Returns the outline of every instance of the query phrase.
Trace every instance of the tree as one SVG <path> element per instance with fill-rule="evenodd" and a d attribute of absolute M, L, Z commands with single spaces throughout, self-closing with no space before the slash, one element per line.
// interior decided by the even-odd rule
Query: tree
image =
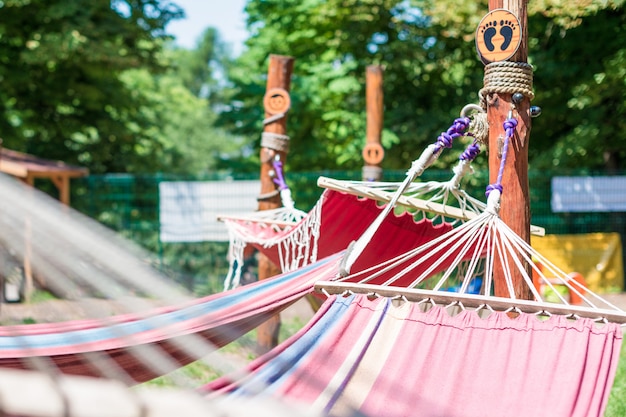
<path fill-rule="evenodd" d="M 169 0 L 145 0 L 121 1 L 97 0 L 86 2 L 79 0 L 6 0 L 1 5 L 0 44 L 3 53 L 0 59 L 0 74 L 4 85 L 0 93 L 0 104 L 3 116 L 0 123 L 5 146 L 45 157 L 88 166 L 92 172 L 126 171 L 125 156 L 133 153 L 135 145 L 145 138 L 127 130 L 125 115 L 130 115 L 139 104 L 118 76 L 126 70 L 143 67 L 155 71 L 160 70 L 159 56 L 165 36 L 164 27 L 172 19 L 182 16 L 182 11 Z"/>
<path fill-rule="evenodd" d="M 222 130 L 214 127 L 216 115 L 212 110 L 207 99 L 195 96 L 183 83 L 175 69 L 156 76 L 145 69 L 126 70 L 120 77 L 126 88 L 133 92 L 137 102 L 142 103 L 128 114 L 120 115 L 120 119 L 129 135 L 136 136 L 133 151 L 121 156 L 119 162 L 123 164 L 126 172 L 141 173 L 165 172 L 169 174 L 202 175 L 206 174 L 216 169 L 221 158 L 238 153 L 239 145 L 237 140 Z"/>
<path fill-rule="evenodd" d="M 530 149 L 533 166 L 539 168 L 584 168 L 614 172 L 623 167 L 623 162 L 626 157 L 626 71 L 626 15 L 623 9 L 606 8 L 581 16 L 554 19 L 540 14 L 533 15 L 530 28 L 533 35 L 532 62 L 535 68 L 536 103 L 544 109 L 541 117 L 535 119 Z"/>
<path fill-rule="evenodd" d="M 238 89 L 235 99 L 239 104 L 229 116 L 240 123 L 240 130 L 250 135 L 261 130 L 263 83 L 262 76 L 268 53 L 292 55 L 296 58 L 292 91 L 292 109 L 289 114 L 288 129 L 292 138 L 291 152 L 288 162 L 290 169 L 356 169 L 362 166 L 361 152 L 365 134 L 365 69 L 369 64 L 384 64 L 385 115 L 384 146 L 388 149 L 384 164 L 388 168 L 406 168 L 428 143 L 432 143 L 440 132 L 448 127 L 463 105 L 476 100 L 477 85 L 482 76 L 475 70 L 478 64 L 473 49 L 468 49 L 463 39 L 442 37 L 436 40 L 439 33 L 445 32 L 443 27 L 433 25 L 429 18 L 403 0 L 378 1 L 334 0 L 330 1 L 285 2 L 279 1 L 249 2 L 247 9 L 251 34 L 247 51 L 239 60 L 238 67 L 230 75 Z"/>
<path fill-rule="evenodd" d="M 477 92 L 482 86 L 483 67 L 475 53 L 474 32 L 480 20 L 488 10 L 486 1 L 452 0 L 441 1 L 431 0 L 314 0 L 302 1 L 266 0 L 249 2 L 246 9 L 251 36 L 247 42 L 247 49 L 229 75 L 235 86 L 230 112 L 222 115 L 222 121 L 257 145 L 263 116 L 262 101 L 267 56 L 271 53 L 295 56 L 294 81 L 292 85 L 292 109 L 289 114 L 288 128 L 292 141 L 288 166 L 292 170 L 333 169 L 357 169 L 362 165 L 360 152 L 364 136 L 364 68 L 371 64 L 384 64 L 385 118 L 384 146 L 388 148 L 383 167 L 403 169 L 446 128 L 464 105 L 478 101 Z M 570 2 L 559 0 L 531 1 L 529 61 L 535 66 L 536 103 L 544 108 L 543 115 L 533 122 L 531 159 L 536 167 L 553 166 L 556 159 L 559 166 L 604 166 L 605 160 L 616 167 L 623 156 L 624 66 L 623 1 L 602 1 Z M 442 161 L 446 166 L 458 155 L 458 151 L 444 153 Z"/>

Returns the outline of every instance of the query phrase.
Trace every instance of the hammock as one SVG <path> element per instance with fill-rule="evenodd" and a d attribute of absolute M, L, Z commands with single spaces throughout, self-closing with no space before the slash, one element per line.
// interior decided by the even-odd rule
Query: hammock
<path fill-rule="evenodd" d="M 297 335 L 248 366 L 249 374 L 243 378 L 223 377 L 203 387 L 205 393 L 228 393 L 232 402 L 243 396 L 265 395 L 290 398 L 308 403 L 315 409 L 335 415 L 354 410 L 369 415 L 402 416 L 414 414 L 456 416 L 546 415 L 555 416 L 602 416 L 615 373 L 622 339 L 621 323 L 626 323 L 626 313 L 582 286 L 535 251 L 500 220 L 498 214 L 501 190 L 498 183 L 488 186 L 489 196 L 485 211 L 462 225 L 402 255 L 339 279 L 348 282 L 317 283 L 316 287 L 329 297 L 313 320 Z M 534 265 L 535 279 L 542 280 L 557 293 L 559 304 L 545 302 L 535 287 L 530 267 L 536 257 L 555 278 L 549 279 Z M 512 277 L 519 275 L 534 300 L 519 300 Z M 570 306 L 567 299 L 555 289 L 559 284 L 585 302 L 586 306 Z M 493 296 L 493 276 L 499 276 L 506 284 L 507 298 Z M 466 294 L 471 282 L 481 277 L 481 295 Z M 458 278 L 456 293 L 442 291 L 450 280 Z M 515 124 L 509 119 L 504 123 L 509 139 Z"/>
<path fill-rule="evenodd" d="M 599 327 L 590 319 L 569 320 L 561 315 L 542 321 L 532 314 L 522 314 L 513 320 L 505 312 L 493 312 L 486 319 L 467 309 L 452 317 L 447 307 L 435 305 L 424 311 L 425 304 L 384 297 L 371 298 L 363 294 L 345 297 L 335 296 L 330 297 L 310 323 L 286 343 L 248 365 L 249 377 L 235 381 L 225 376 L 202 388 L 205 393 L 229 394 L 229 401 L 238 402 L 242 396 L 265 395 L 292 399 L 310 404 L 314 410 L 336 415 L 357 410 L 365 415 L 404 416 L 411 415 L 480 417 L 491 416 L 602 416 L 615 372 L 622 336 L 621 328 L 614 323 Z"/>
<path fill-rule="evenodd" d="M 223 346 L 251 330 L 301 297 L 312 292 L 314 283 L 320 280 L 332 280 L 338 276 L 339 262 L 343 253 L 336 246 L 326 249 L 337 253 L 299 269 L 223 293 L 210 296 L 172 307 L 155 310 L 141 314 L 130 314 L 103 319 L 86 320 L 47 324 L 8 326 L 0 328 L 0 367 L 29 368 L 28 358 L 47 357 L 64 373 L 99 376 L 107 376 L 104 370 L 95 368 L 85 356 L 91 353 L 104 354 L 104 364 L 110 358 L 137 383 L 160 376 L 155 364 L 136 352 L 138 346 L 154 346 L 175 361 L 173 369 L 198 359 L 207 353 L 206 346 L 201 352 L 185 351 L 184 337 L 198 336 L 217 347 Z M 410 215 L 391 216 L 368 248 L 367 255 L 356 265 L 357 269 L 363 269 L 390 256 L 394 256 L 450 230 L 448 225 L 434 225 L 427 219 L 415 223 Z M 370 201 L 357 201 L 356 207 L 374 216 L 380 209 Z M 333 192 L 331 198 L 356 201 L 353 196 Z M 343 215 L 354 218 L 354 212 L 342 208 Z"/>
<path fill-rule="evenodd" d="M 463 225 L 400 256 L 344 278 L 345 282 L 317 283 L 316 288 L 330 296 L 312 321 L 294 337 L 249 365 L 247 376 L 239 379 L 225 376 L 202 388 L 206 395 L 227 394 L 232 402 L 243 396 L 267 395 L 310 403 L 314 410 L 338 415 L 356 410 L 367 415 L 404 416 L 413 414 L 456 416 L 546 415 L 555 416 L 602 416 L 617 366 L 622 338 L 620 323 L 626 323 L 626 314 L 579 284 L 521 241 L 497 216 L 498 191 L 492 191 L 486 211 Z M 561 305 L 543 302 L 521 260 L 530 263 L 533 256 L 539 257 L 554 276 L 546 285 L 563 285 L 592 307 L 568 306 L 568 300 L 561 296 Z M 517 300 L 510 279 L 513 272 L 520 270 L 536 301 Z M 501 262 L 510 298 L 493 297 L 491 284 L 496 262 Z M 452 272 L 464 262 L 459 294 L 441 291 L 446 281 L 460 275 Z M 470 282 L 479 272 L 484 274 L 483 295 L 464 295 Z M 384 279 L 383 285 L 370 284 L 379 277 Z M 431 290 L 412 289 L 427 284 Z M 436 273 L 445 264 L 445 273 Z"/>
<path fill-rule="evenodd" d="M 322 258 L 346 249 L 350 242 L 359 237 L 381 213 L 384 208 L 373 200 L 361 198 L 337 191 L 325 190 L 316 205 L 298 225 L 287 230 L 278 230 L 259 221 L 250 221 L 242 219 L 230 219 L 226 220 L 241 239 L 257 248 L 277 265 L 281 265 L 283 271 L 291 271 Z M 399 215 L 390 215 L 385 218 L 383 230 L 376 239 L 377 259 L 384 259 L 403 252 L 419 242 L 435 237 L 451 228 L 451 224 L 445 222 L 434 226 L 431 220 L 425 219 L 415 222 L 409 212 Z M 356 264 L 356 269 L 371 265 L 369 260 Z"/>
<path fill-rule="evenodd" d="M 259 212 L 242 217 L 222 216 L 218 217 L 228 227 L 230 240 L 229 256 L 231 261 L 231 269 L 225 281 L 225 289 L 238 285 L 244 256 L 244 249 L 247 244 L 251 244 L 262 252 L 284 271 L 293 270 L 344 248 L 360 236 L 368 241 L 373 233 L 388 216 L 397 203 L 397 197 L 392 197 L 388 205 L 371 218 L 372 211 L 365 207 L 363 212 L 348 212 L 350 216 L 342 215 L 336 216 L 341 207 L 327 208 L 326 194 L 322 195 L 313 209 L 298 222 L 296 217 L 291 222 L 284 216 L 289 216 L 295 209 L 289 193 L 288 203 L 282 208 Z M 405 181 L 398 188 L 398 196 L 437 159 L 443 150 L 452 146 L 454 139 L 467 135 L 473 136 L 472 132 L 466 132 L 470 125 L 470 118 L 463 116 L 455 120 L 446 132 L 442 132 L 435 142 L 427 147 L 407 171 Z M 479 146 L 475 140 L 460 157 L 461 161 L 455 172 L 453 187 L 458 188 L 461 178 L 471 170 L 470 163 L 479 152 Z M 282 165 L 274 166 L 276 176 L 275 181 L 281 191 L 289 191 L 282 174 Z M 445 210 L 444 204 L 428 208 L 432 211 Z M 465 219 L 463 215 L 455 217 Z M 454 190 L 453 195 L 459 195 Z"/>
<path fill-rule="evenodd" d="M 29 369 L 33 366 L 31 360 L 38 357 L 45 358 L 63 373 L 104 377 L 116 372 L 127 375 L 132 381 L 141 382 L 154 378 L 193 361 L 234 340 L 256 327 L 312 290 L 314 282 L 320 279 L 333 279 L 337 274 L 338 254 L 301 269 L 224 293 L 211 295 L 177 307 L 163 308 L 141 314 L 129 314 L 102 319 L 94 319 L 45 324 L 20 325 L 0 327 L 0 367 L 21 368 Z M 156 349 L 157 355 L 154 359 L 148 353 L 148 348 Z M 172 361 L 172 367 L 162 367 L 168 360 Z"/>
<path fill-rule="evenodd" d="M 5 198 L 0 204 L 3 233 L 0 238 L 5 246 L 14 248 L 17 256 L 29 255 L 35 268 L 45 271 L 50 284 L 70 294 L 80 294 L 92 285 L 102 296 L 114 298 L 124 294 L 127 289 L 164 300 L 171 307 L 145 310 L 139 305 L 131 305 L 135 312 L 120 316 L 47 324 L 8 326 L 0 327 L 0 367 L 51 369 L 73 374 L 120 377 L 130 383 L 144 381 L 166 373 L 199 358 L 244 334 L 303 296 L 312 292 L 315 281 L 335 279 L 338 275 L 338 266 L 344 246 L 330 239 L 323 253 L 331 255 L 293 271 L 242 288 L 196 300 L 188 300 L 145 263 L 146 255 L 131 248 L 108 230 L 72 211 L 46 196 L 4 177 L 0 177 L 0 185 Z M 447 224 L 435 225 L 429 220 L 414 221 L 410 215 L 389 216 L 369 247 L 371 251 L 358 267 L 364 269 L 385 259 L 402 253 L 451 229 Z M 339 220 L 353 218 L 363 219 L 374 218 L 381 210 L 374 202 L 361 200 L 349 195 L 329 191 L 326 195 L 330 215 Z M 322 229 L 329 236 L 341 234 L 341 222 Z M 112 261 L 104 264 L 98 261 L 96 253 Z M 56 248 L 53 256 L 49 256 L 51 247 Z"/>

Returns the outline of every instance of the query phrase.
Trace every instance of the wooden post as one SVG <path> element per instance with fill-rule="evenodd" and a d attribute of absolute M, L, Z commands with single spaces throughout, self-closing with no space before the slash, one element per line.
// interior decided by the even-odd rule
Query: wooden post
<path fill-rule="evenodd" d="M 264 100 L 266 121 L 271 118 L 275 120 L 264 125 L 264 132 L 279 135 L 286 135 L 286 110 L 283 117 L 276 117 L 277 114 L 267 108 L 273 106 L 279 109 L 283 105 L 286 98 L 280 94 L 282 90 L 289 92 L 294 59 L 288 56 L 270 55 L 269 60 L 268 76 L 266 86 L 266 95 Z M 280 208 L 282 204 L 279 193 L 274 194 L 277 190 L 271 175 L 273 170 L 272 161 L 277 155 L 285 162 L 287 152 L 264 147 L 262 142 L 260 153 L 261 165 L 260 169 L 261 191 L 262 198 L 259 200 L 258 211 Z M 261 353 L 268 351 L 277 345 L 280 326 L 280 315 L 275 315 L 257 328 L 257 339 L 258 347 Z M 280 269 L 275 265 L 263 254 L 259 254 L 258 265 L 258 280 L 269 278 L 280 273 Z"/>
<path fill-rule="evenodd" d="M 70 204 L 70 179 L 68 175 L 59 175 L 57 176 L 51 176 L 50 179 L 56 187 L 59 193 L 59 199 L 64 205 L 69 206 Z"/>
<path fill-rule="evenodd" d="M 363 156 L 365 163 L 362 174 L 362 179 L 366 181 L 379 181 L 382 177 L 382 171 L 380 164 L 384 156 L 384 150 L 381 144 L 381 135 L 383 127 L 383 114 L 384 110 L 383 97 L 383 70 L 382 66 L 376 65 L 367 66 L 366 73 L 366 111 L 367 117 L 366 140 L 366 144 L 363 150 Z"/>
<path fill-rule="evenodd" d="M 530 217 L 528 171 L 528 150 L 531 126 L 530 109 L 530 100 L 527 96 L 520 103 L 516 103 L 511 115 L 518 120 L 517 131 L 509 144 L 507 157 L 502 180 L 503 192 L 501 202 L 500 215 L 502 219 L 510 228 L 527 242 L 530 242 Z M 504 133 L 503 123 L 512 109 L 512 94 L 505 94 L 497 93 L 487 98 L 487 114 L 489 125 L 489 161 L 490 183 L 494 183 L 497 177 L 501 161 L 502 140 Z M 489 0 L 489 10 L 505 9 L 517 16 L 521 27 L 521 40 L 520 45 L 516 52 L 509 60 L 515 62 L 527 62 L 528 52 L 527 9 L 527 0 Z M 513 274 L 513 285 L 516 296 L 521 299 L 531 299 L 532 295 L 529 288 L 524 282 L 522 276 L 513 263 L 509 261 Z M 502 268 L 498 266 L 494 272 L 494 292 L 496 296 L 509 296 L 503 276 Z M 531 276 L 531 267 L 527 265 L 527 273 Z"/>

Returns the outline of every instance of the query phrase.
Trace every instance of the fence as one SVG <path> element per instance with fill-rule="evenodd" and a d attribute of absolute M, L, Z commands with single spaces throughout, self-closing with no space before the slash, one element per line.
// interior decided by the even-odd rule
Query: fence
<path fill-rule="evenodd" d="M 155 265 L 190 289 L 200 294 L 218 291 L 228 268 L 227 255 L 227 242 L 164 242 L 160 237 L 159 200 L 159 183 L 175 181 L 196 181 L 255 180 L 259 177 L 241 175 L 225 177 L 220 175 L 193 178 L 187 177 L 160 175 L 149 176 L 109 175 L 99 176 L 94 175 L 74 181 L 72 201 L 75 208 L 143 246 L 153 253 Z M 581 172 L 542 172 L 530 171 L 529 175 L 531 212 L 533 224 L 544 227 L 549 234 L 573 234 L 603 232 L 618 232 L 624 241 L 626 234 L 626 211 L 594 212 L 554 212 L 551 206 L 552 178 L 558 176 L 580 176 Z M 323 191 L 315 184 L 319 175 L 340 179 L 360 179 L 361 172 L 324 171 L 304 173 L 288 173 L 288 181 L 297 207 L 305 211 L 311 209 Z M 488 177 L 487 171 L 477 171 L 464 186 L 469 193 L 478 197 L 483 196 Z M 425 172 L 421 180 L 445 181 L 452 176 L 449 170 L 431 170 Z M 385 171 L 385 181 L 401 181 L 405 175 L 405 171 Z M 256 194 L 245 196 L 254 204 Z M 223 187 L 237 188 L 234 184 L 224 183 Z"/>

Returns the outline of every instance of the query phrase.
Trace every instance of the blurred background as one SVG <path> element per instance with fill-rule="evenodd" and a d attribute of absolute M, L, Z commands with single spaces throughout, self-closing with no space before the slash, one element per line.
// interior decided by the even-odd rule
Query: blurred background
<path fill-rule="evenodd" d="M 163 207 L 169 204 L 161 191 L 170 184 L 194 182 L 211 183 L 210 194 L 193 197 L 226 211 L 255 204 L 257 194 L 244 187 L 233 187 L 233 181 L 253 181 L 259 178 L 259 148 L 264 116 L 263 103 L 270 53 L 295 57 L 287 129 L 291 142 L 284 172 L 298 209 L 308 211 L 323 192 L 315 183 L 320 175 L 343 179 L 360 179 L 366 130 L 365 77 L 367 65 L 381 65 L 384 69 L 383 180 L 400 181 L 413 160 L 447 128 L 465 104 L 477 102 L 484 71 L 474 46 L 474 32 L 488 9 L 486 1 L 452 0 L 444 2 L 421 0 L 240 0 L 236 1 L 96 0 L 0 0 L 0 127 L 2 172 L 22 178 L 144 247 L 154 256 L 150 262 L 198 295 L 220 291 L 228 266 L 226 229 L 205 237 L 180 235 L 175 240 L 163 237 Z M 534 103 L 543 109 L 541 116 L 533 120 L 529 159 L 532 223 L 545 228 L 551 240 L 544 247 L 568 249 L 570 256 L 560 267 L 581 272 L 603 292 L 623 291 L 623 240 L 626 233 L 626 19 L 623 1 L 566 2 L 547 0 L 529 3 L 529 62 L 534 66 Z M 4 252 L 5 301 L 19 299 L 23 262 Z M 488 175 L 484 148 L 464 186 L 473 195 L 483 197 Z M 444 154 L 423 179 L 448 179 L 462 149 L 459 145 Z M 211 224 L 216 219 L 204 213 L 203 218 Z M 43 166 L 49 174 L 35 175 Z M 223 190 L 241 189 L 238 195 Z M 583 245 L 575 239 L 584 234 Z"/>

